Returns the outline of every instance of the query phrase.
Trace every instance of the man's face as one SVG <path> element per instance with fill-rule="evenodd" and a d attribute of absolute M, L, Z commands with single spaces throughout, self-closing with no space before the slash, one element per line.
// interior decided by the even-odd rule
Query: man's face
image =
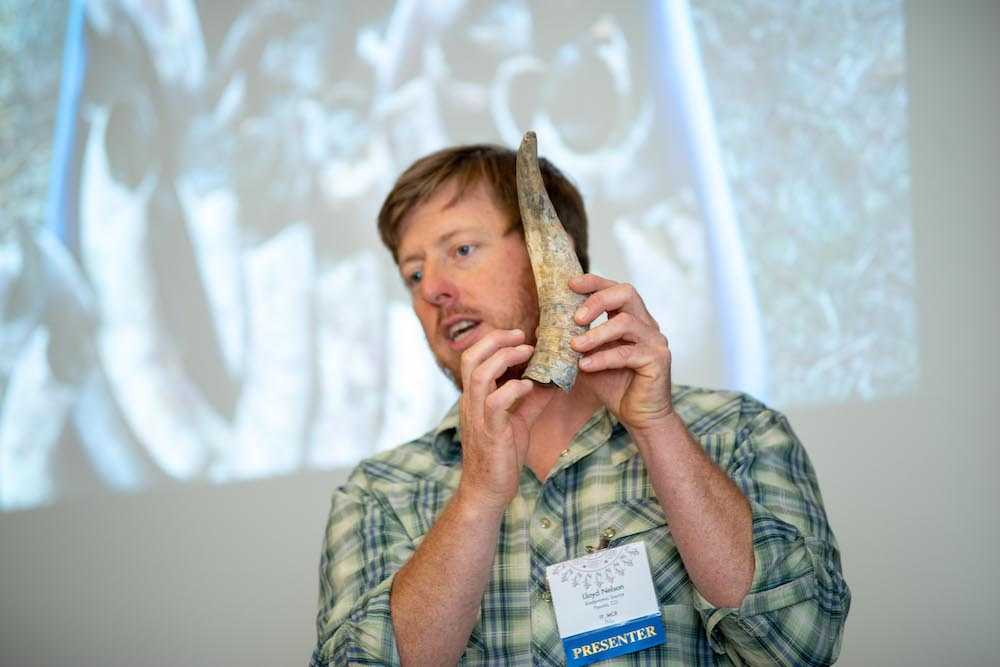
<path fill-rule="evenodd" d="M 461 353 L 493 329 L 520 329 L 525 332 L 526 342 L 534 345 L 538 316 L 537 296 L 528 253 L 518 225 L 513 225 L 496 206 L 483 185 L 470 188 L 461 199 L 449 206 L 455 192 L 455 184 L 444 184 L 432 198 L 411 211 L 402 223 L 398 253 L 401 275 L 411 295 L 412 303 L 436 360 L 461 390 Z M 512 369 L 498 381 L 498 386 L 508 379 L 519 376 L 524 367 Z"/>

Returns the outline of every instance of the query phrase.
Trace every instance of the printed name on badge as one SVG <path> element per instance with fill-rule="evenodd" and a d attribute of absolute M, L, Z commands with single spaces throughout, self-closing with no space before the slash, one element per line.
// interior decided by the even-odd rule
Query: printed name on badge
<path fill-rule="evenodd" d="M 638 542 L 610 549 L 600 550 L 580 558 L 562 562 L 548 567 L 546 574 L 555 609 L 556 619 L 569 667 L 584 665 L 658 645 L 666 641 L 664 626 L 651 576 L 645 544 Z"/>

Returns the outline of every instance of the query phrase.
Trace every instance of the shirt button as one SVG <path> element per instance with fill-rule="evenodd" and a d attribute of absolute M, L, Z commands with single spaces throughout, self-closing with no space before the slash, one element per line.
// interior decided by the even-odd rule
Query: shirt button
<path fill-rule="evenodd" d="M 560 457 L 564 457 L 568 455 L 570 452 L 570 448 L 565 448 L 567 449 L 562 450 L 559 455 Z"/>
<path fill-rule="evenodd" d="M 612 539 L 616 535 L 616 531 L 613 528 L 609 527 L 603 531 L 602 536 L 607 539 Z"/>
<path fill-rule="evenodd" d="M 592 554 L 595 550 L 593 546 L 591 545 L 586 545 L 585 549 L 588 554 Z"/>
<path fill-rule="evenodd" d="M 552 523 L 547 517 L 543 517 L 540 521 L 540 524 L 543 528 L 547 529 L 551 527 Z"/>
<path fill-rule="evenodd" d="M 541 595 L 542 599 L 547 602 L 551 602 L 552 598 L 551 594 L 549 590 L 542 590 Z"/>

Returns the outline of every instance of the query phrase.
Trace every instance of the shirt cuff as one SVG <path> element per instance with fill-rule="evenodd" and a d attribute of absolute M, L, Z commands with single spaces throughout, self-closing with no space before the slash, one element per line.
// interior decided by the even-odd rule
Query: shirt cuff
<path fill-rule="evenodd" d="M 817 581 L 814 564 L 806 545 L 806 539 L 796 527 L 775 517 L 770 511 L 758 503 L 750 500 L 752 515 L 753 549 L 755 560 L 754 574 L 749 591 L 739 607 L 717 607 L 708 601 L 694 588 L 694 605 L 701 616 L 712 650 L 720 654 L 728 652 L 727 642 L 733 642 L 739 647 L 738 652 L 742 654 L 761 652 L 764 659 L 768 655 L 759 642 L 771 632 L 768 623 L 761 615 L 815 598 L 817 591 Z"/>
<path fill-rule="evenodd" d="M 390 607 L 390 593 L 395 573 L 370 591 L 354 606 L 348 617 L 321 648 L 311 664 L 317 667 L 347 664 L 399 665 L 399 659 Z"/>

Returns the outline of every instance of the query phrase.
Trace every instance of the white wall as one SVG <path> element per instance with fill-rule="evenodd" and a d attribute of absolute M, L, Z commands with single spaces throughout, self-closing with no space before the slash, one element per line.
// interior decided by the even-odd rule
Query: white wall
<path fill-rule="evenodd" d="M 815 456 L 832 521 L 844 552 L 846 575 L 854 597 L 845 640 L 844 665 L 995 665 L 1000 651 L 996 620 L 1000 609 L 1000 579 L 997 572 L 998 453 L 996 423 L 1000 365 L 997 344 L 1000 321 L 998 254 L 1000 250 L 1000 194 L 996 172 L 1000 150 L 1000 47 L 996 38 L 1000 23 L 1000 5 L 994 2 L 927 3 L 908 8 L 913 208 L 917 256 L 923 372 L 920 394 L 909 399 L 843 409 L 833 414 L 795 415 L 805 442 L 836 443 Z"/>
<path fill-rule="evenodd" d="M 1000 603 L 997 571 L 998 523 L 992 515 L 998 504 L 995 410 L 1000 395 L 997 345 L 1000 232 L 1000 179 L 995 175 L 1000 148 L 1000 45 L 1000 5 L 994 2 L 923 3 L 907 7 L 911 103 L 913 211 L 921 308 L 920 332 L 924 374 L 919 394 L 906 398 L 820 410 L 789 410 L 792 421 L 813 457 L 853 594 L 841 665 L 994 665 L 1000 646 L 996 625 Z M 343 475 L 310 475 L 225 487 L 183 487 L 147 495 L 86 500 L 35 511 L 0 515 L 0 665 L 304 665 L 312 648 L 318 556 L 329 493 Z"/>

